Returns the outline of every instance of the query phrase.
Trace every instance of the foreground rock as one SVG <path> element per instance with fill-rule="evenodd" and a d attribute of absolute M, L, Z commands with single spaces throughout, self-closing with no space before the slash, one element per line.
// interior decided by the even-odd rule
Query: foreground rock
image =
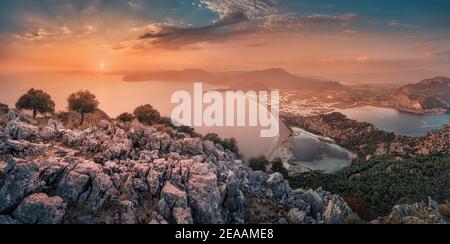
<path fill-rule="evenodd" d="M 128 123 L 114 123 L 103 121 L 83 131 L 72 131 L 52 119 L 45 128 L 34 127 L 21 120 L 19 116 L 11 114 L 6 124 L 0 128 L 0 223 L 51 224 L 65 223 L 92 224 L 97 223 L 150 224 L 257 223 L 290 223 L 295 224 L 314 223 L 343 224 L 352 211 L 340 197 L 321 190 L 315 191 L 292 190 L 287 181 L 278 173 L 271 175 L 261 172 L 254 172 L 231 152 L 211 142 L 189 137 L 182 133 L 166 134 L 136 122 Z"/>
<path fill-rule="evenodd" d="M 398 205 L 394 207 L 391 214 L 387 218 L 383 220 L 383 223 L 390 224 L 447 224 L 445 217 L 441 213 L 439 209 L 439 205 L 435 201 L 430 198 L 428 204 L 423 202 L 409 205 Z"/>

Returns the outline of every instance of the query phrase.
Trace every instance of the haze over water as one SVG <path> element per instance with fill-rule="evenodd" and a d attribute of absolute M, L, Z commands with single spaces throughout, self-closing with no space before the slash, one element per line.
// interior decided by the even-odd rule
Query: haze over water
<path fill-rule="evenodd" d="M 150 104 L 159 111 L 162 115 L 170 117 L 172 110 L 177 104 L 171 104 L 171 97 L 174 92 L 180 90 L 184 90 L 193 93 L 193 83 L 187 82 L 160 82 L 156 81 L 146 82 L 123 82 L 120 76 L 82 75 L 41 74 L 28 76 L 0 76 L 0 103 L 8 104 L 10 107 L 14 107 L 17 99 L 31 88 L 39 89 L 43 90 L 51 95 L 56 104 L 56 111 L 65 111 L 67 107 L 67 99 L 70 94 L 82 89 L 86 89 L 95 94 L 100 103 L 99 108 L 105 112 L 112 118 L 114 118 L 124 112 L 132 112 L 137 107 L 144 104 Z M 223 138 L 236 138 L 240 149 L 246 158 L 263 155 L 271 151 L 278 138 L 260 138 L 260 127 L 250 127 L 195 127 L 196 131 L 202 134 L 212 133 L 216 133 Z M 203 85 L 205 91 L 215 87 L 204 84 Z"/>

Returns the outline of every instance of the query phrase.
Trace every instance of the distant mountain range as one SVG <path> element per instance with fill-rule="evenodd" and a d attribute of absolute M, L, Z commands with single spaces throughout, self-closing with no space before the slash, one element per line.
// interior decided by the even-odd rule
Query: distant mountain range
<path fill-rule="evenodd" d="M 217 73 L 213 73 L 200 69 L 186 69 L 188 70 L 176 71 L 163 71 L 143 72 L 128 74 L 123 77 L 123 81 L 130 82 L 155 81 L 173 81 L 204 82 L 226 86 L 233 89 L 246 90 L 255 89 L 253 90 L 264 89 L 302 89 L 313 90 L 324 89 L 328 90 L 337 89 L 342 89 L 345 87 L 338 82 L 332 81 L 327 81 L 306 77 L 301 77 L 290 73 L 282 69 L 270 69 L 251 71 L 236 71 Z"/>
<path fill-rule="evenodd" d="M 339 75 L 334 76 L 339 80 L 348 82 L 371 83 L 378 83 L 385 84 L 389 83 L 404 84 L 414 83 L 429 78 L 429 77 L 446 76 L 450 75 L 443 72 L 438 72 L 425 69 L 417 69 L 413 70 L 409 70 L 393 72 L 371 73 L 362 73 Z"/>

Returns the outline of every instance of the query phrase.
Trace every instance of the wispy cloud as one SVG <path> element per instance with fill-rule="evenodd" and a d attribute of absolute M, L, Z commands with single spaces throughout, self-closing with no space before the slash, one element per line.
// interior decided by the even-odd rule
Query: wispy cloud
<path fill-rule="evenodd" d="M 197 27 L 187 26 L 180 26 L 164 23 L 158 23 L 154 24 L 138 37 L 138 40 L 144 40 L 149 42 L 145 46 L 149 47 L 172 48 L 178 48 L 198 43 L 219 43 L 244 34 L 266 33 L 276 31 L 291 31 L 295 28 L 304 28 L 318 26 L 346 26 L 362 17 L 355 13 L 351 13 L 340 15 L 315 14 L 306 16 L 301 16 L 295 13 L 280 13 L 277 8 L 278 0 L 231 0 L 227 1 L 219 0 L 201 0 L 199 6 L 207 9 L 217 14 L 217 18 L 212 23 L 208 25 Z"/>
<path fill-rule="evenodd" d="M 394 20 L 389 22 L 389 26 L 395 27 L 408 28 L 414 29 L 419 28 L 421 27 L 417 25 L 406 24 L 408 23 L 403 23 L 397 20 Z"/>
<path fill-rule="evenodd" d="M 252 19 L 265 15 L 273 14 L 277 12 L 276 4 L 280 1 L 276 0 L 222 0 L 200 0 L 200 6 L 205 7 L 214 12 L 218 14 L 220 18 L 225 18 L 234 15 L 238 12 L 245 14 L 246 18 Z"/>
<path fill-rule="evenodd" d="M 328 26 L 347 26 L 353 22 L 362 18 L 362 16 L 358 14 L 354 13 L 349 13 L 340 15 L 315 14 L 307 16 L 301 16 L 295 13 L 289 13 L 285 14 L 279 14 L 266 17 L 264 25 L 266 29 L 273 30 L 280 30 L 300 28 L 314 27 L 321 26 L 321 27 Z"/>

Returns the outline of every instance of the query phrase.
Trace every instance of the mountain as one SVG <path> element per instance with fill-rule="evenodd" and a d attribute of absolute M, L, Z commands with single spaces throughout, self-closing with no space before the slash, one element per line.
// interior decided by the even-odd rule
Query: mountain
<path fill-rule="evenodd" d="M 176 81 L 205 82 L 229 87 L 229 88 L 238 90 L 285 89 L 298 89 L 315 90 L 324 89 L 328 90 L 333 89 L 340 89 L 345 88 L 339 82 L 324 81 L 317 79 L 305 77 L 300 77 L 292 74 L 282 69 L 271 69 L 252 71 L 232 71 L 228 72 L 212 73 L 199 69 L 187 69 L 189 70 L 175 71 L 165 71 L 143 72 L 125 75 L 122 80 L 130 82 L 135 81 Z"/>
<path fill-rule="evenodd" d="M 450 107 L 450 79 L 445 77 L 436 77 L 431 79 L 427 79 L 415 84 L 409 84 L 398 89 L 392 94 L 390 102 L 398 109 L 404 111 L 423 114 L 443 114 L 448 112 Z"/>
<path fill-rule="evenodd" d="M 262 70 L 252 71 L 240 74 L 236 76 L 221 78 L 223 79 L 218 80 L 218 83 L 228 85 L 237 88 L 242 87 L 240 86 L 247 87 L 255 86 L 258 87 L 263 86 L 272 89 L 305 89 L 310 90 L 325 89 L 329 90 L 336 89 L 342 89 L 344 86 L 337 82 L 324 81 L 316 79 L 304 77 L 300 77 L 292 74 L 282 69 L 266 69 Z"/>
<path fill-rule="evenodd" d="M 212 73 L 205 71 L 201 69 L 188 69 L 180 71 L 163 71 L 143 72 L 128 74 L 123 77 L 123 81 L 131 82 L 146 81 L 175 81 L 198 82 L 211 82 L 216 80 L 220 77 Z"/>
<path fill-rule="evenodd" d="M 409 70 L 393 72 L 373 73 L 362 73 L 339 75 L 334 76 L 340 80 L 344 80 L 348 82 L 373 83 L 377 83 L 386 84 L 390 83 L 401 84 L 405 84 L 418 82 L 429 77 L 444 76 L 448 75 L 447 73 L 441 72 L 432 71 L 424 69 L 417 69 L 413 70 Z"/>

